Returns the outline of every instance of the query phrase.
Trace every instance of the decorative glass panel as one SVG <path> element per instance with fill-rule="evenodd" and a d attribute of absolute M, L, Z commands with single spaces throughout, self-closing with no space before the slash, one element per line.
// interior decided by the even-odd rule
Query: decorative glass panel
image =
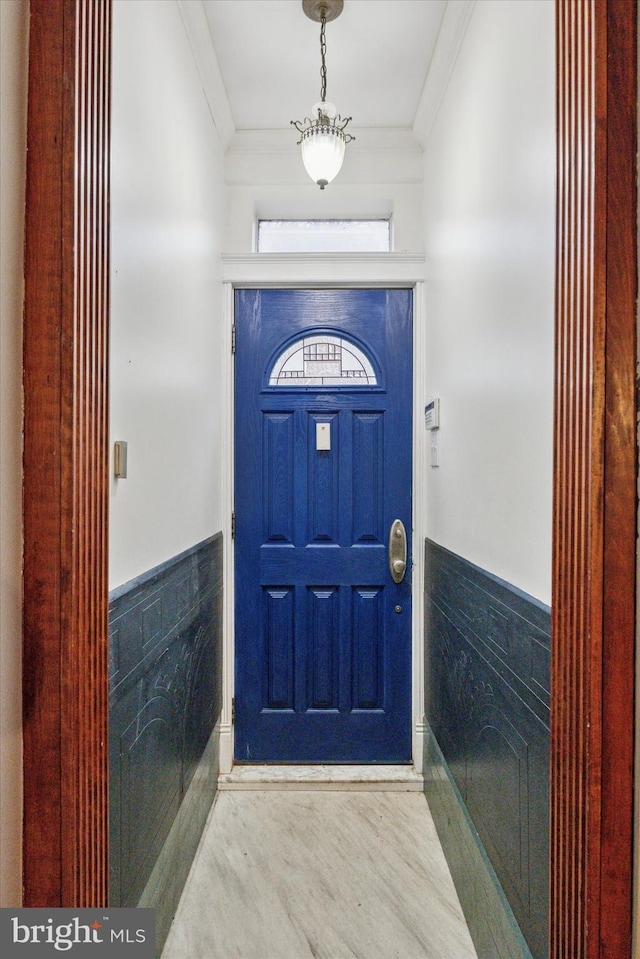
<path fill-rule="evenodd" d="M 377 386 L 377 378 L 370 362 L 361 350 L 348 341 L 339 337 L 320 334 L 306 337 L 293 343 L 279 356 L 274 365 L 269 380 L 269 386 L 327 386 L 350 387 L 356 385 Z"/>

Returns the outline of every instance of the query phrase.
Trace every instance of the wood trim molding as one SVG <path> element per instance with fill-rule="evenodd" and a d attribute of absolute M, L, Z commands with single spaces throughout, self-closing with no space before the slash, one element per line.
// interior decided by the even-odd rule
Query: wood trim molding
<path fill-rule="evenodd" d="M 329 287 L 337 285 L 376 287 L 412 287 L 425 279 L 426 259 L 424 254 L 382 253 L 254 253 L 238 255 L 226 255 L 222 256 L 223 272 L 223 282 L 231 283 L 234 288 L 274 287 L 287 288 L 308 286 Z"/>
<path fill-rule="evenodd" d="M 558 110 L 558 180 L 553 600 L 551 826 L 551 959 L 627 959 L 631 956 L 636 489 L 635 335 L 636 323 L 636 3 L 623 0 L 557 0 Z"/>
<path fill-rule="evenodd" d="M 110 0 L 31 0 L 25 265 L 24 410 L 24 906 L 98 906 L 107 904 L 108 803 L 107 542 L 108 473 L 107 390 L 109 271 Z"/>
<path fill-rule="evenodd" d="M 558 56 L 558 215 L 552 692 L 551 959 L 629 959 L 631 952 L 631 897 L 635 560 L 636 26 L 636 3 L 625 0 L 557 0 Z M 24 623 L 24 904 L 28 906 L 99 906 L 107 903 L 107 540 L 108 448 L 107 422 L 110 0 L 31 0 L 31 16 L 25 276 Z"/>

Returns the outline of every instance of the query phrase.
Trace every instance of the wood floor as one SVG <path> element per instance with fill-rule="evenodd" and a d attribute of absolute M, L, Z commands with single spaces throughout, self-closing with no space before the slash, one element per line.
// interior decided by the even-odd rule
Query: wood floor
<path fill-rule="evenodd" d="M 304 789 L 291 790 L 236 789 L 219 791 L 161 959 L 308 959 L 472 959 L 476 956 L 424 796 L 416 791 Z"/>

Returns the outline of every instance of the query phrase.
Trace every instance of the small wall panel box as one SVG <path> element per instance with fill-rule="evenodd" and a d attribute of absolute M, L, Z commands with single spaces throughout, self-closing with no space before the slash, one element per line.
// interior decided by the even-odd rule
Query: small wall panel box
<path fill-rule="evenodd" d="M 425 426 L 426 430 L 435 430 L 439 429 L 440 407 L 440 402 L 439 398 L 433 398 L 425 407 Z"/>
<path fill-rule="evenodd" d="M 127 442 L 123 441 L 116 441 L 114 444 L 114 476 L 117 478 L 127 478 Z"/>

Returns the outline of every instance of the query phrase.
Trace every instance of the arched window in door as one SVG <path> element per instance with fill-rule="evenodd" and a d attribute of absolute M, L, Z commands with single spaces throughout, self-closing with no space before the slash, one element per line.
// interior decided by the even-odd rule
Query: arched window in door
<path fill-rule="evenodd" d="M 268 382 L 269 386 L 303 387 L 330 386 L 336 387 L 375 386 L 379 383 L 372 365 L 361 349 L 342 337 L 321 333 L 303 337 L 288 346 L 277 358 L 272 368 Z"/>

